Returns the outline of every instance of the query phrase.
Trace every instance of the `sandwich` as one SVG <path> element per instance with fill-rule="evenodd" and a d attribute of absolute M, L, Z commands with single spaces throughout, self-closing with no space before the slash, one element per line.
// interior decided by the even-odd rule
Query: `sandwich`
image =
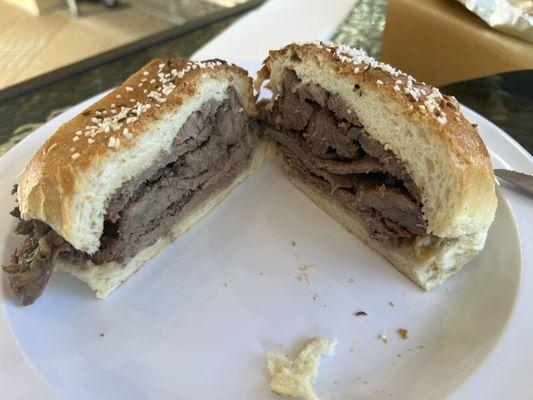
<path fill-rule="evenodd" d="M 179 59 L 153 60 L 121 85 L 58 129 L 39 149 L 23 172 L 14 190 L 19 204 L 11 214 L 19 220 L 14 231 L 24 236 L 24 240 L 12 255 L 12 264 L 3 267 L 9 276 L 10 291 L 25 305 L 33 303 L 42 293 L 55 269 L 67 271 L 88 284 L 96 293 L 97 297 L 104 297 L 138 270 L 140 266 L 202 218 L 240 182 L 260 166 L 265 150 L 258 140 L 258 127 L 252 118 L 256 113 L 252 82 L 246 71 L 220 60 L 189 62 Z"/>
<path fill-rule="evenodd" d="M 12 264 L 2 267 L 9 277 L 10 292 L 28 306 L 41 295 L 54 270 L 65 270 L 88 284 L 101 299 L 126 280 L 146 262 L 212 210 L 240 182 L 259 168 L 267 155 L 280 162 L 293 184 L 348 230 L 422 288 L 429 290 L 460 270 L 483 246 L 497 206 L 492 168 L 488 153 L 474 126 L 462 114 L 458 102 L 437 89 L 372 58 L 357 49 L 325 43 L 291 44 L 269 53 L 254 84 L 245 70 L 220 60 L 195 62 L 173 59 L 151 61 L 120 86 L 58 129 L 33 156 L 14 189 L 19 204 L 11 213 L 18 220 L 14 231 L 25 238 L 12 254 Z M 273 96 L 255 103 L 265 82 Z"/>
<path fill-rule="evenodd" d="M 292 183 L 339 223 L 387 260 L 424 290 L 429 290 L 460 270 L 470 259 L 482 249 L 497 206 L 492 166 L 486 149 L 474 126 L 464 117 L 455 98 L 443 95 L 439 90 L 370 57 L 360 50 L 327 43 L 293 44 L 269 53 L 255 83 L 258 89 L 266 82 L 273 96 L 259 104 L 260 114 L 264 122 L 264 134 L 275 144 L 274 155 L 282 164 Z"/>

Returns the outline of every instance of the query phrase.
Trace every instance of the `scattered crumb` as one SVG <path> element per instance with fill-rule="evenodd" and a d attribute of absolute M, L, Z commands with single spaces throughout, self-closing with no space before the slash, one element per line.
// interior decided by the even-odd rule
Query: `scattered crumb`
<path fill-rule="evenodd" d="M 318 373 L 321 356 L 330 356 L 334 355 L 334 349 L 337 343 L 336 339 L 329 339 L 314 337 L 307 345 L 296 358 L 292 360 L 285 356 L 270 354 L 267 355 L 267 365 L 271 378 L 270 387 L 274 393 L 295 397 L 301 396 L 308 400 L 318 400 L 313 388 L 313 385 Z"/>
<path fill-rule="evenodd" d="M 293 240 L 290 241 L 291 246 L 296 247 L 296 242 Z"/>
<path fill-rule="evenodd" d="M 299 282 L 303 282 L 304 281 L 309 285 L 310 285 L 309 274 L 310 269 L 314 268 L 314 266 L 310 264 L 305 264 L 303 265 L 302 265 L 298 268 L 299 272 L 296 277 Z"/>
<path fill-rule="evenodd" d="M 354 278 L 350 278 L 346 281 L 349 283 L 353 283 L 354 282 Z"/>
<path fill-rule="evenodd" d="M 328 306 L 326 304 L 322 303 L 320 305 L 321 308 L 325 308 Z"/>
<path fill-rule="evenodd" d="M 378 335 L 378 339 L 379 339 L 383 341 L 383 343 L 387 344 L 388 343 L 388 339 L 387 336 L 382 333 Z"/>
<path fill-rule="evenodd" d="M 354 352 L 354 348 L 352 346 L 350 349 L 350 352 L 354 353 L 352 352 Z"/>
<path fill-rule="evenodd" d="M 229 285 L 226 281 L 224 284 L 224 287 L 229 287 Z"/>
<path fill-rule="evenodd" d="M 389 301 L 389 305 L 392 307 L 395 307 L 395 303 L 393 301 Z"/>
<path fill-rule="evenodd" d="M 317 300 L 319 297 L 320 296 L 316 293 L 314 293 L 313 296 L 313 300 Z"/>
<path fill-rule="evenodd" d="M 402 354 L 397 354 L 397 357 L 402 357 Z"/>
<path fill-rule="evenodd" d="M 422 349 L 425 347 L 422 345 L 421 345 L 417 348 Z"/>
<path fill-rule="evenodd" d="M 355 312 L 354 311 L 353 316 L 359 317 L 366 316 L 369 315 L 364 311 L 357 311 L 359 312 Z"/>
<path fill-rule="evenodd" d="M 405 340 L 406 339 L 408 339 L 408 330 L 404 328 L 401 328 L 397 331 L 400 337 Z"/>
<path fill-rule="evenodd" d="M 259 272 L 259 275 L 262 276 L 264 275 L 264 272 Z"/>
<path fill-rule="evenodd" d="M 408 348 L 407 351 L 410 352 L 413 350 L 410 348 Z"/>
<path fill-rule="evenodd" d="M 104 333 L 100 333 L 99 335 L 100 337 L 104 337 L 106 335 Z"/>
<path fill-rule="evenodd" d="M 370 383 L 366 380 L 364 380 L 363 382 L 364 384 L 368 384 Z"/>

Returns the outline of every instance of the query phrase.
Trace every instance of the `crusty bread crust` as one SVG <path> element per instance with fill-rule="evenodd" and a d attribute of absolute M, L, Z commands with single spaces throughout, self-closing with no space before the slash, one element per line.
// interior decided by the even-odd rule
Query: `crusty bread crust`
<path fill-rule="evenodd" d="M 197 109 L 214 94 L 224 97 L 226 86 L 233 85 L 250 115 L 256 115 L 251 79 L 245 70 L 220 60 L 210 60 L 202 62 L 192 62 L 179 59 L 159 59 L 150 62 L 120 86 L 59 128 L 44 144 L 33 157 L 19 179 L 18 200 L 22 219 L 37 219 L 46 223 L 79 250 L 93 253 L 98 249 L 105 211 L 105 204 L 111 194 L 130 178 L 146 168 L 163 151 L 168 151 L 176 134 L 188 115 Z"/>
<path fill-rule="evenodd" d="M 378 62 L 359 50 L 332 44 L 291 44 L 279 50 L 271 51 L 258 75 L 255 85 L 258 90 L 268 78 L 267 86 L 276 95 L 280 92 L 285 68 L 293 69 L 304 83 L 316 83 L 328 90 L 339 94 L 356 113 L 370 135 L 402 160 L 415 183 L 421 191 L 424 215 L 428 223 L 428 232 L 443 238 L 458 237 L 487 230 L 494 218 L 497 205 L 492 167 L 488 153 L 474 126 L 464 117 L 455 98 L 443 95 L 435 88 L 420 82 L 386 64 Z"/>

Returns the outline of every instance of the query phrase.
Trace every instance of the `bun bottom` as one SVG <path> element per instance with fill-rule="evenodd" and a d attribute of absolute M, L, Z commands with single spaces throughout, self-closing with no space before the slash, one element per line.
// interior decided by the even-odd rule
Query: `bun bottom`
<path fill-rule="evenodd" d="M 455 238 L 421 237 L 416 239 L 414 243 L 401 245 L 397 248 L 389 248 L 369 236 L 364 225 L 364 221 L 352 212 L 347 211 L 345 207 L 331 197 L 308 185 L 292 173 L 290 168 L 284 163 L 284 168 L 291 181 L 297 188 L 346 229 L 366 245 L 389 261 L 394 267 L 423 289 L 427 291 L 439 285 L 449 277 L 457 273 L 483 248 L 487 234 L 487 230 Z"/>
<path fill-rule="evenodd" d="M 202 219 L 232 191 L 237 185 L 260 168 L 264 160 L 267 150 L 267 143 L 263 142 L 254 149 L 250 163 L 227 187 L 221 189 L 180 219 L 171 229 L 170 233 L 166 236 L 159 238 L 156 243 L 142 250 L 124 264 L 113 262 L 97 265 L 89 261 L 82 264 L 69 262 L 65 260 L 57 259 L 56 268 L 69 273 L 88 284 L 96 293 L 96 298 L 104 298 L 136 272 L 143 264 L 165 248 L 169 244 L 186 232 Z"/>

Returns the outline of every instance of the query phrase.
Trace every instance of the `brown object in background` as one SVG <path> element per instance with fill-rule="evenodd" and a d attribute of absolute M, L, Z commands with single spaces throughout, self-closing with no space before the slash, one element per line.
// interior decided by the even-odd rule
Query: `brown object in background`
<path fill-rule="evenodd" d="M 507 71 L 527 69 L 533 69 L 533 44 L 499 32 L 491 28 L 457 2 L 452 0 L 389 0 L 382 48 L 381 59 L 413 75 L 418 79 L 436 85 L 442 85 Z"/>

